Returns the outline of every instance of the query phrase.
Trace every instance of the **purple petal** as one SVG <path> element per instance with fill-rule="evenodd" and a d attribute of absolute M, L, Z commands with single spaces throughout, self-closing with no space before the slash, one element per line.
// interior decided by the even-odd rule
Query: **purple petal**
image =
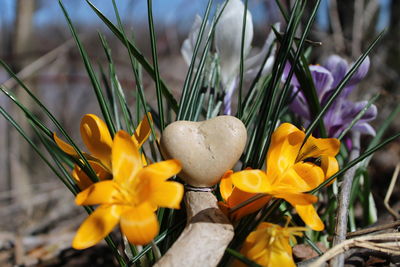
<path fill-rule="evenodd" d="M 307 102 L 304 96 L 304 95 L 299 88 L 295 87 L 293 87 L 293 92 L 292 94 L 293 100 L 290 104 L 290 109 L 297 115 L 307 120 L 310 120 L 310 116 Z"/>
<path fill-rule="evenodd" d="M 370 60 L 368 56 L 361 64 L 357 70 L 354 74 L 350 79 L 346 86 L 341 94 L 342 96 L 347 98 L 359 82 L 365 77 L 368 72 L 370 64 Z M 353 62 L 352 66 L 354 64 Z"/>
<path fill-rule="evenodd" d="M 282 81 L 285 82 L 286 82 L 287 79 L 291 69 L 291 64 L 288 62 L 287 62 L 284 69 L 282 77 Z M 300 87 L 300 85 L 295 74 L 292 77 L 291 81 L 291 85 L 293 85 L 295 87 Z"/>
<path fill-rule="evenodd" d="M 376 135 L 376 133 L 373 127 L 369 124 L 365 122 L 363 123 L 357 123 L 352 129 L 353 131 L 357 131 L 363 134 L 366 134 L 374 136 Z"/>
<path fill-rule="evenodd" d="M 349 86 L 358 84 L 366 75 L 368 72 L 370 65 L 370 60 L 368 56 L 367 56 L 363 62 L 361 64 L 354 75 L 353 75 L 348 84 Z M 354 64 L 353 62 L 352 66 Z"/>
<path fill-rule="evenodd" d="M 338 137 L 340 134 L 351 121 L 352 120 L 349 121 L 347 116 L 343 116 L 343 113 L 346 109 L 345 104 L 346 106 L 346 101 L 343 99 L 337 99 L 328 110 L 325 116 L 324 117 L 324 121 L 326 128 L 328 132 L 328 136 L 333 137 Z"/>
<path fill-rule="evenodd" d="M 372 104 L 363 115 L 361 118 L 361 120 L 366 121 L 370 121 L 375 119 L 377 115 L 377 108 L 376 106 Z"/>
<path fill-rule="evenodd" d="M 343 111 L 343 116 L 347 117 L 350 121 L 354 119 L 366 106 L 368 103 L 368 101 L 362 101 L 356 102 L 346 101 L 344 102 Z M 361 121 L 363 122 L 370 121 L 376 118 L 377 114 L 377 109 L 375 105 L 371 105 L 363 115 L 360 120 Z"/>
<path fill-rule="evenodd" d="M 336 137 L 349 126 L 354 119 L 365 107 L 369 103 L 366 101 L 362 101 L 354 103 L 350 101 L 344 100 L 341 103 L 339 108 L 329 114 L 334 115 L 334 116 L 325 122 L 329 131 L 330 136 Z M 364 134 L 375 135 L 375 130 L 367 122 L 372 120 L 376 117 L 377 113 L 377 109 L 375 105 L 371 105 L 363 115 L 352 128 L 351 131 L 358 131 Z"/>
<path fill-rule="evenodd" d="M 345 123 L 340 115 L 342 115 L 334 112 L 328 112 L 330 111 L 329 109 L 325 117 L 324 118 L 324 123 L 329 137 L 338 137 L 343 130 L 343 126 Z"/>
<path fill-rule="evenodd" d="M 327 59 L 323 65 L 323 66 L 331 72 L 334 80 L 332 87 L 335 88 L 343 78 L 347 72 L 348 70 L 348 64 L 346 60 L 337 55 L 332 55 Z"/>
<path fill-rule="evenodd" d="M 349 136 L 345 136 L 343 140 L 343 141 L 348 149 L 351 150 L 353 146 L 353 144 L 352 140 Z"/>
<path fill-rule="evenodd" d="M 316 65 L 312 65 L 309 67 L 314 83 L 321 105 L 325 104 L 327 98 L 331 95 L 332 89 L 333 77 L 329 70 L 321 66 Z"/>

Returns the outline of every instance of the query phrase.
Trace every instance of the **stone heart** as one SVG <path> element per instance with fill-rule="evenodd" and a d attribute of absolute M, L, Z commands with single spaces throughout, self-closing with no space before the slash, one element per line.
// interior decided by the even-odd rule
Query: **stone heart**
<path fill-rule="evenodd" d="M 221 116 L 202 122 L 178 121 L 172 123 L 166 127 L 161 138 L 161 149 L 165 158 L 172 159 L 170 158 L 178 159 L 182 165 L 182 170 L 179 176 L 188 184 L 195 187 L 209 187 L 215 185 L 226 171 L 232 168 L 239 159 L 245 147 L 247 136 L 246 128 L 240 120 L 231 116 Z"/>

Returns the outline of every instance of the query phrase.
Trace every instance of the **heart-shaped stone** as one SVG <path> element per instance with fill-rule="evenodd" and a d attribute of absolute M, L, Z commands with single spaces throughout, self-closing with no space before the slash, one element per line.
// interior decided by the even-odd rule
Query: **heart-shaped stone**
<path fill-rule="evenodd" d="M 245 147 L 247 136 L 247 132 L 243 123 L 237 118 L 230 116 L 219 116 L 209 120 L 200 122 L 178 121 L 172 123 L 166 127 L 161 138 L 161 149 L 165 158 L 172 159 L 170 158 L 178 159 L 182 165 L 182 170 L 179 176 L 188 184 L 195 187 L 209 187 L 215 185 L 226 171 L 232 168 L 239 159 Z"/>

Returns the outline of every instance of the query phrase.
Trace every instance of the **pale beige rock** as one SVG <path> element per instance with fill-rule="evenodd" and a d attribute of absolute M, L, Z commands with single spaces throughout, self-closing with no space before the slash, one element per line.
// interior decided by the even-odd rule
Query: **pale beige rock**
<path fill-rule="evenodd" d="M 238 119 L 232 116 L 219 116 L 202 122 L 177 121 L 166 127 L 161 138 L 161 147 L 164 157 L 178 159 L 181 163 L 183 167 L 179 175 L 187 184 L 197 187 L 208 187 L 217 184 L 225 171 L 231 169 L 239 159 L 245 147 L 247 136 L 247 132 L 243 123 Z"/>
<path fill-rule="evenodd" d="M 180 267 L 184 266 L 197 267 L 212 267 L 216 266 L 222 257 L 226 248 L 234 236 L 234 230 L 232 225 L 219 208 L 217 204 L 217 200 L 213 194 L 209 192 L 198 192 L 188 191 L 185 195 L 185 199 L 187 214 L 187 225 L 178 239 L 166 253 L 154 266 L 159 267 Z"/>

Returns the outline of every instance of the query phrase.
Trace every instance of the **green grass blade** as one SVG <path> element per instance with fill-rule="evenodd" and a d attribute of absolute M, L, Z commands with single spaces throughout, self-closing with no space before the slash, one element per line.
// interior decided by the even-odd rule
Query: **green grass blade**
<path fill-rule="evenodd" d="M 116 100 L 117 98 L 123 115 L 126 129 L 129 134 L 132 135 L 135 129 L 130 110 L 128 105 L 122 88 L 115 70 L 115 65 L 112 58 L 111 51 L 107 42 L 103 34 L 99 34 L 109 65 L 110 74 L 113 98 L 115 107 L 113 112 L 118 114 L 115 115 L 116 119 L 116 123 L 120 125 L 117 105 Z M 121 129 L 121 127 L 117 127 L 117 129 Z"/>
<path fill-rule="evenodd" d="M 157 99 L 158 111 L 160 119 L 160 132 L 162 133 L 165 127 L 163 101 L 161 88 L 160 83 L 160 77 L 158 63 L 157 47 L 154 26 L 153 17 L 152 4 L 152 0 L 147 0 L 148 14 L 148 20 L 150 36 L 153 65 L 154 70 L 155 74 L 155 83 Z"/>
<path fill-rule="evenodd" d="M 212 63 L 211 68 L 211 72 L 208 85 L 209 88 L 208 93 L 208 100 L 206 112 L 205 116 L 206 120 L 210 119 L 212 114 L 212 111 L 215 105 L 216 99 L 215 93 L 215 89 L 218 85 L 218 70 L 217 57 L 215 56 Z"/>
<path fill-rule="evenodd" d="M 211 45 L 212 38 L 214 34 L 216 25 L 218 22 L 228 2 L 229 1 L 225 1 L 220 10 L 217 11 L 213 18 L 212 24 L 211 25 L 211 29 L 207 37 L 207 40 L 201 56 L 200 61 L 195 77 L 193 79 L 193 83 L 189 87 L 190 91 L 187 98 L 183 99 L 182 106 L 182 112 L 180 117 L 177 117 L 177 120 L 186 119 L 190 119 L 190 110 L 193 109 L 194 100 L 195 95 L 199 93 L 198 89 L 200 89 L 201 78 L 203 74 L 204 69 Z"/>
<path fill-rule="evenodd" d="M 44 125 L 36 115 L 28 110 L 11 92 L 7 91 L 4 87 L 0 86 L 0 90 L 13 102 L 22 110 L 26 117 L 34 122 L 46 135 L 50 137 L 52 136 L 52 132 Z"/>
<path fill-rule="evenodd" d="M 283 88 L 282 92 L 279 97 L 278 102 L 274 107 L 275 111 L 272 117 L 271 126 L 267 131 L 267 137 L 263 143 L 262 142 L 262 147 L 257 166 L 261 167 L 263 163 L 265 154 L 267 153 L 274 128 L 273 126 L 277 124 L 283 105 L 289 94 L 289 91 L 291 87 L 290 83 L 293 76 L 296 64 L 300 58 L 302 54 L 306 38 L 310 31 L 316 15 L 318 9 L 321 2 L 322 1 L 318 0 L 315 5 L 309 18 L 304 31 L 301 37 L 294 60 L 293 64 Z M 275 32 L 276 36 L 278 34 Z"/>
<path fill-rule="evenodd" d="M 254 101 L 247 109 L 246 117 L 244 117 L 243 122 L 246 126 L 247 128 L 250 124 L 250 122 L 254 119 L 257 109 L 258 111 L 264 98 L 266 96 L 267 90 L 256 90 L 258 91 L 257 93 L 255 89 L 254 92 Z M 264 81 L 262 87 L 266 88 L 268 84 L 271 80 L 271 76 L 268 76 Z M 249 100 L 250 102 L 251 98 L 249 95 Z"/>
<path fill-rule="evenodd" d="M 280 10 L 280 11 L 286 22 L 289 21 L 289 17 L 281 2 L 283 2 L 279 0 L 275 0 L 275 2 Z"/>
<path fill-rule="evenodd" d="M 318 114 L 321 109 L 319 101 L 317 94 L 311 74 L 309 69 L 307 60 L 311 51 L 311 47 L 305 51 L 305 53 L 301 55 L 301 60 L 302 68 L 295 64 L 295 72 L 308 103 L 311 114 Z M 277 0 L 275 1 L 281 12 L 285 20 L 285 21 L 289 21 L 288 16 L 286 11 L 282 5 L 281 1 Z M 326 137 L 326 129 L 322 120 L 319 124 L 321 136 Z M 316 43 L 308 40 L 304 40 L 312 45 L 316 45 L 320 46 L 321 44 L 320 42 Z M 292 56 L 291 63 L 295 62 Z"/>
<path fill-rule="evenodd" d="M 255 77 L 250 86 L 246 96 L 244 99 L 243 109 L 243 113 L 246 113 L 248 109 L 251 104 L 252 99 L 253 100 L 252 96 L 254 96 L 256 92 L 255 93 L 256 89 L 258 82 L 259 82 L 262 75 L 262 72 L 268 59 L 271 55 L 274 45 L 275 44 L 272 44 L 264 58 L 262 63 L 260 66 L 256 76 Z M 242 114 L 242 117 L 240 117 L 243 121 L 244 114 Z M 270 74 L 269 77 L 271 77 Z"/>
<path fill-rule="evenodd" d="M 67 21 L 68 26 L 78 47 L 81 56 L 83 60 L 84 64 L 97 98 L 100 108 L 102 113 L 111 135 L 113 137 L 116 131 L 114 123 L 111 116 L 111 113 L 104 97 L 100 84 L 91 64 L 87 54 L 78 36 L 67 11 L 66 10 L 61 0 L 59 0 L 59 4 Z"/>
<path fill-rule="evenodd" d="M 399 104 L 384 121 L 379 127 L 379 128 L 375 136 L 370 143 L 367 149 L 370 149 L 375 146 L 378 145 L 386 131 L 389 127 L 395 118 L 397 118 L 397 116 L 400 112 L 400 104 Z M 371 155 L 363 161 L 362 165 L 365 167 L 368 166 L 370 161 L 372 157 L 372 155 Z"/>
<path fill-rule="evenodd" d="M 189 66 L 188 71 L 185 78 L 179 105 L 179 110 L 177 116 L 178 120 L 182 117 L 183 107 L 183 103 L 187 102 L 188 95 L 190 87 L 190 83 L 192 80 L 193 73 L 195 69 L 196 65 L 196 60 L 199 50 L 200 45 L 204 35 L 204 33 L 211 8 L 213 1 L 214 0 L 209 0 L 204 14 L 202 20 L 197 38 L 195 44 L 192 57 L 191 62 Z"/>
<path fill-rule="evenodd" d="M 0 108 L 0 112 L 3 117 L 16 129 L 21 136 L 25 139 L 38 155 L 51 170 L 67 187 L 74 195 L 77 194 L 78 191 L 74 188 L 73 184 L 68 183 L 68 182 L 56 169 L 49 161 L 46 157 L 40 150 L 39 148 L 25 132 L 19 124 L 1 107 Z"/>
<path fill-rule="evenodd" d="M 116 5 L 115 0 L 113 0 L 113 5 L 115 14 L 117 18 L 118 24 L 121 29 L 123 39 L 128 50 L 130 61 L 134 75 L 137 88 L 137 90 L 140 102 L 143 108 L 144 113 L 148 121 L 151 121 L 149 116 L 148 113 L 149 108 L 147 107 L 147 103 L 145 99 L 144 89 L 139 71 L 140 71 L 133 56 L 134 55 L 134 51 L 130 45 L 129 41 L 125 33 L 119 13 L 118 9 Z M 150 124 L 152 137 L 153 137 L 152 142 L 155 142 L 156 138 L 155 128 L 154 130 L 153 124 Z"/>
<path fill-rule="evenodd" d="M 296 30 L 300 22 L 300 19 L 305 7 L 304 2 L 298 0 L 295 2 L 287 28 L 286 33 L 283 39 L 273 67 L 271 80 L 268 84 L 268 86 L 263 89 L 268 91 L 261 105 L 261 109 L 257 116 L 255 132 L 256 132 L 255 142 L 255 146 L 253 146 L 249 152 L 251 156 L 249 161 L 249 165 L 254 168 L 260 168 L 261 159 L 265 157 L 268 140 L 270 133 L 267 134 L 267 129 L 275 126 L 271 124 L 271 119 L 274 109 L 274 105 L 279 91 L 280 81 L 294 38 Z"/>
<path fill-rule="evenodd" d="M 199 67 L 196 73 L 193 83 L 190 87 L 190 91 L 188 95 L 187 101 L 182 103 L 182 106 L 184 111 L 182 113 L 182 117 L 177 119 L 189 120 L 192 119 L 194 111 L 199 103 L 196 102 L 198 94 L 199 94 L 202 87 L 201 83 L 202 83 L 206 61 L 211 43 L 209 42 L 208 41 L 199 64 Z"/>
<path fill-rule="evenodd" d="M 52 133 L 38 118 L 23 105 L 9 92 L 4 89 L 4 88 L 0 86 L 0 90 L 16 104 L 24 113 L 28 120 L 41 130 L 44 134 L 50 138 L 54 138 Z M 98 181 L 98 179 L 95 173 L 92 168 L 83 154 L 75 144 L 74 150 L 77 151 L 78 155 L 80 154 L 83 161 L 83 164 L 79 159 L 73 158 L 74 162 L 80 166 L 89 176 L 92 180 L 94 182 Z"/>
<path fill-rule="evenodd" d="M 108 101 L 107 100 L 107 104 L 112 112 L 113 117 L 116 129 L 121 129 L 121 125 L 119 116 L 118 107 L 115 94 L 115 88 L 111 86 L 110 88 L 109 80 L 102 66 L 99 63 L 99 68 L 101 80 L 103 83 Z"/>
<path fill-rule="evenodd" d="M 391 113 L 384 121 L 379 127 L 379 128 L 375 136 L 370 143 L 367 149 L 370 149 L 375 146 L 378 145 L 384 134 L 393 121 L 394 119 L 398 118 L 397 116 L 400 112 L 400 104 L 397 105 L 397 106 Z"/>
<path fill-rule="evenodd" d="M 239 75 L 238 96 L 238 110 L 237 115 L 240 119 L 242 116 L 242 104 L 243 106 L 242 99 L 243 82 L 244 74 L 244 50 L 245 36 L 246 24 L 248 5 L 248 0 L 244 0 L 244 10 L 242 26 L 241 39 L 240 63 L 239 66 Z"/>
<path fill-rule="evenodd" d="M 134 44 L 128 40 L 123 36 L 125 36 L 121 30 L 117 27 L 99 10 L 88 0 L 85 0 L 96 14 L 114 34 L 122 43 L 125 46 L 132 52 L 132 54 L 143 67 L 150 76 L 155 80 L 155 72 L 153 68 Z M 178 110 L 178 106 L 177 102 L 168 88 L 164 81 L 160 80 L 160 85 L 162 89 L 162 93 L 173 109 L 176 113 Z"/>
<path fill-rule="evenodd" d="M 203 101 L 204 103 L 205 95 L 206 92 L 202 91 L 204 92 L 201 92 L 199 97 L 197 101 L 198 105 L 193 118 L 191 119 L 194 121 L 198 121 L 202 107 Z"/>
<path fill-rule="evenodd" d="M 17 82 L 31 98 L 50 119 L 74 149 L 82 160 L 84 164 L 83 169 L 88 169 L 88 173 L 91 178 L 95 181 L 97 181 L 97 176 L 80 149 L 79 149 L 75 143 L 55 117 L 52 114 L 39 100 L 30 90 L 15 74 L 7 64 L 6 64 L 0 59 L 0 63 L 4 68 Z M 34 122 L 36 126 L 37 126 L 47 135 L 51 138 L 53 133 L 31 112 L 23 105 L 18 100 L 18 99 L 9 92 L 2 86 L 0 86 L 0 90 L 21 109 L 27 117 L 29 119 Z M 81 164 L 82 165 L 80 161 L 78 164 Z"/>
<path fill-rule="evenodd" d="M 53 149 L 52 142 L 52 140 L 50 139 L 41 132 L 40 131 L 30 120 L 29 122 L 42 143 L 59 169 L 62 173 L 65 178 L 62 178 L 56 174 L 68 189 L 72 192 L 74 196 L 78 194 L 80 190 L 71 176 L 60 161 L 58 156 Z"/>

